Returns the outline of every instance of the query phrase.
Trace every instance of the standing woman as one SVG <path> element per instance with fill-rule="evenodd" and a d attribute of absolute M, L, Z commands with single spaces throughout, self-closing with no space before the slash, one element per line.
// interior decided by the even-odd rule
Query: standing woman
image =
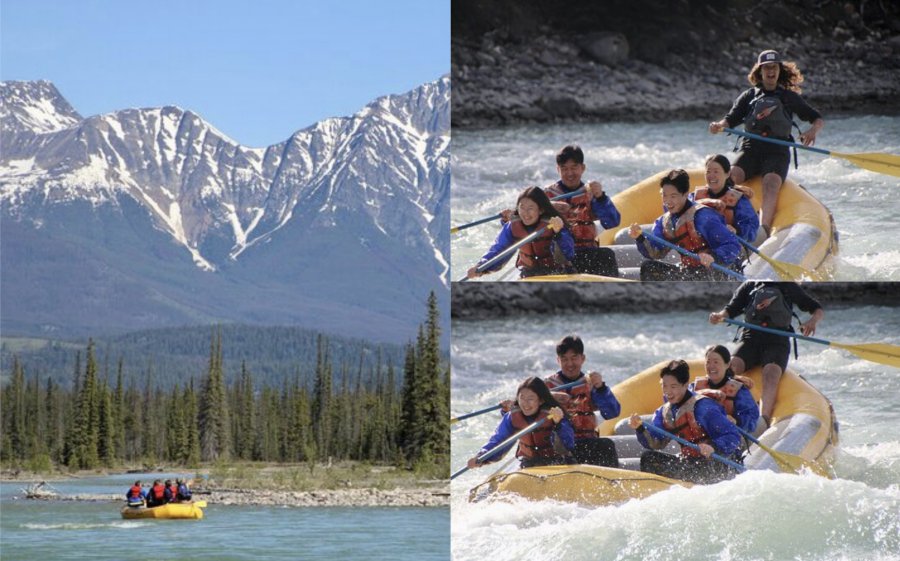
<path fill-rule="evenodd" d="M 783 61 L 775 50 L 766 50 L 759 54 L 757 62 L 748 75 L 748 80 L 752 87 L 741 94 L 735 101 L 725 118 L 709 123 L 709 133 L 716 134 L 722 132 L 725 127 L 733 128 L 742 122 L 748 132 L 780 140 L 793 141 L 792 131 L 794 114 L 813 125 L 799 136 L 799 141 L 806 146 L 813 146 L 817 134 L 824 126 L 824 121 L 820 113 L 811 107 L 801 96 L 801 85 L 804 79 L 795 63 Z M 743 184 L 745 180 L 758 175 L 762 175 L 763 197 L 761 212 L 761 222 L 766 234 L 770 234 L 779 190 L 787 175 L 790 163 L 790 148 L 755 139 L 743 138 L 741 142 L 741 151 L 731 171 L 731 177 L 735 184 Z"/>
<path fill-rule="evenodd" d="M 697 203 L 713 209 L 723 216 L 727 228 L 740 238 L 752 244 L 755 242 L 759 228 L 759 219 L 749 199 L 753 197 L 753 191 L 746 187 L 734 184 L 729 175 L 731 164 L 725 155 L 717 154 L 707 158 L 705 164 L 707 185 L 696 189 L 691 195 L 691 199 Z"/>
<path fill-rule="evenodd" d="M 510 221 L 504 224 L 493 245 L 475 267 L 470 268 L 467 273 L 469 279 L 500 270 L 509 258 L 503 260 L 484 272 L 479 273 L 476 268 L 542 227 L 547 227 L 542 234 L 519 249 L 516 265 L 520 270 L 522 277 L 541 275 L 566 273 L 572 271 L 571 262 L 575 255 L 573 239 L 558 211 L 554 208 L 545 192 L 539 187 L 533 186 L 524 190 L 518 198 L 516 210 Z"/>
<path fill-rule="evenodd" d="M 517 389 L 517 398 L 511 410 L 503 415 L 501 422 L 488 442 L 474 457 L 468 460 L 467 465 L 469 469 L 479 467 L 484 464 L 478 462 L 477 457 L 487 451 L 492 450 L 499 444 L 517 432 L 540 420 L 545 420 L 541 427 L 519 439 L 516 457 L 520 459 L 520 468 L 569 463 L 574 443 L 574 432 L 560 405 L 552 395 L 544 381 L 537 377 L 528 377 Z M 506 452 L 508 448 L 486 459 L 484 463 L 498 461 Z M 564 456 L 555 447 L 557 439 L 567 452 Z"/>

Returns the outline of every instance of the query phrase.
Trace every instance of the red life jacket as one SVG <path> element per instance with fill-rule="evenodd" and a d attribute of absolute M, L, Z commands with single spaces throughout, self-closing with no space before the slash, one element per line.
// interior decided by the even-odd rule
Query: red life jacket
<path fill-rule="evenodd" d="M 663 405 L 662 416 L 665 430 L 695 444 L 705 443 L 710 444 L 711 440 L 694 416 L 694 409 L 697 401 L 707 398 L 695 394 L 680 406 L 677 412 L 677 417 L 672 414 L 672 404 L 668 402 Z M 681 445 L 681 454 L 687 457 L 702 458 L 700 452 L 690 447 Z"/>
<path fill-rule="evenodd" d="M 142 488 L 134 484 L 130 489 L 128 494 L 128 498 L 133 499 L 138 499 L 142 498 Z"/>
<path fill-rule="evenodd" d="M 672 221 L 672 214 L 668 211 L 663 217 L 663 234 L 668 241 L 694 253 L 711 253 L 705 239 L 695 230 L 694 217 L 700 207 L 696 204 L 691 206 L 679 216 L 673 226 Z M 694 268 L 703 267 L 702 263 L 695 259 L 681 255 L 682 266 Z"/>
<path fill-rule="evenodd" d="M 540 236 L 519 248 L 516 266 L 520 268 L 529 269 L 540 266 L 550 269 L 555 268 L 555 261 L 551 247 L 551 242 L 556 234 L 548 227 Z M 518 241 L 530 235 L 533 231 L 529 232 L 520 219 L 510 223 L 511 233 L 514 239 Z M 547 221 L 541 219 L 535 228 L 547 227 Z"/>
<path fill-rule="evenodd" d="M 723 406 L 728 416 L 733 417 L 734 405 L 734 401 L 737 394 L 743 386 L 741 382 L 733 378 L 729 378 L 724 385 L 717 389 L 710 388 L 708 376 L 695 379 L 694 390 L 699 395 L 713 399 Z"/>
<path fill-rule="evenodd" d="M 150 488 L 150 493 L 153 499 L 158 502 L 164 500 L 165 487 L 161 483 Z"/>
<path fill-rule="evenodd" d="M 596 238 L 598 234 L 595 222 L 597 218 L 594 214 L 591 206 L 593 198 L 592 194 L 586 190 L 585 192 L 570 198 L 565 201 L 569 206 L 564 218 L 574 239 L 576 248 L 591 247 L 599 247 Z M 553 197 L 569 193 L 560 181 L 544 189 L 548 196 Z M 582 183 L 578 188 L 586 187 Z"/>
<path fill-rule="evenodd" d="M 169 488 L 169 490 L 171 494 L 171 500 L 173 501 L 177 500 L 178 496 L 178 489 L 177 485 L 172 484 Z"/>
<path fill-rule="evenodd" d="M 551 437 L 554 427 L 553 421 L 548 421 L 534 431 L 520 438 L 516 454 L 517 458 L 554 458 L 556 454 Z M 512 425 L 516 431 L 523 429 L 538 420 L 547 419 L 547 411 L 541 408 L 535 416 L 529 419 L 519 410 L 512 412 L 510 419 Z"/>
<path fill-rule="evenodd" d="M 740 199 L 744 195 L 741 191 L 731 188 L 726 188 L 725 193 L 719 197 L 712 197 L 708 188 L 706 186 L 695 189 L 694 196 L 694 202 L 715 210 L 724 217 L 726 225 L 734 226 L 734 217 L 735 209 Z"/>
<path fill-rule="evenodd" d="M 594 406 L 591 396 L 591 384 L 579 384 L 561 391 L 573 398 L 564 406 L 575 432 L 575 439 L 580 439 L 596 437 L 597 420 L 594 411 Z M 565 378 L 559 372 L 544 380 L 549 389 L 569 383 L 573 381 Z"/>

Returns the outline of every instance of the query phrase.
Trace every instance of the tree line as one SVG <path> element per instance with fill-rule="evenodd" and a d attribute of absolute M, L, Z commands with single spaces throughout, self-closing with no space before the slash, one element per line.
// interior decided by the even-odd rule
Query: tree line
<path fill-rule="evenodd" d="M 441 359 L 439 316 L 435 294 L 429 295 L 427 316 L 414 342 L 407 343 L 401 368 L 379 356 L 368 365 L 361 354 L 357 362 L 333 361 L 329 337 L 317 334 L 315 367 L 305 372 L 299 366 L 276 385 L 256 380 L 251 366 L 245 360 L 227 384 L 223 364 L 222 336 L 218 331 L 210 338 L 208 362 L 200 377 L 163 387 L 149 375 L 140 381 L 126 375 L 125 360 L 119 359 L 113 373 L 99 374 L 94 341 L 89 341 L 83 355 L 77 350 L 71 387 L 27 373 L 25 366 L 14 356 L 9 381 L 0 391 L 1 416 L 0 459 L 5 465 L 44 471 L 56 465 L 74 469 L 160 464 L 195 466 L 202 462 L 245 460 L 272 462 L 320 462 L 328 460 L 354 460 L 396 465 L 443 477 L 449 474 L 449 366 Z"/>

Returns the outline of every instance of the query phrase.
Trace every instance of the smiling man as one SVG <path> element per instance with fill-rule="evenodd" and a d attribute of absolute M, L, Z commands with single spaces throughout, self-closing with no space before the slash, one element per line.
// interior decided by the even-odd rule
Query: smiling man
<path fill-rule="evenodd" d="M 800 94 L 803 77 L 795 63 L 783 61 L 779 53 L 773 50 L 767 50 L 760 53 L 756 62 L 747 77 L 752 87 L 742 93 L 735 101 L 731 109 L 723 119 L 709 123 L 709 132 L 715 134 L 743 123 L 747 132 L 770 138 L 794 142 L 791 130 L 797 126 L 792 119 L 794 115 L 813 125 L 799 136 L 799 142 L 807 146 L 812 146 L 818 133 L 825 125 L 820 113 L 807 104 Z M 745 180 L 758 175 L 762 175 L 763 195 L 760 220 L 766 233 L 770 234 L 779 190 L 787 175 L 790 163 L 790 148 L 761 140 L 744 138 L 741 143 L 741 151 L 731 170 L 731 178 L 737 184 L 742 184 Z"/>

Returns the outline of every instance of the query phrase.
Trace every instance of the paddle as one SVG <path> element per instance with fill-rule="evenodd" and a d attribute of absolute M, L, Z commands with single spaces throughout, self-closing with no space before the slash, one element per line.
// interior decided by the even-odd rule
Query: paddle
<path fill-rule="evenodd" d="M 532 432 L 541 426 L 549 419 L 545 418 L 534 422 L 506 439 L 492 449 L 485 452 L 476 457 L 476 462 L 481 463 L 520 438 Z M 451 475 L 450 480 L 454 479 L 469 469 L 467 465 Z"/>
<path fill-rule="evenodd" d="M 206 508 L 207 506 L 207 502 L 206 500 L 203 500 L 192 503 L 195 506 L 199 508 Z"/>
<path fill-rule="evenodd" d="M 671 243 L 650 233 L 644 233 L 645 237 L 680 253 L 686 256 L 699 261 L 700 259 L 699 255 L 681 247 Z M 736 272 L 714 262 L 711 267 L 727 275 L 742 281 L 747 280 L 745 276 L 740 273 Z"/>
<path fill-rule="evenodd" d="M 489 260 L 476 267 L 476 271 L 480 273 L 491 267 L 498 262 L 503 260 L 520 248 L 522 246 L 530 242 L 540 236 L 546 230 L 548 226 L 544 226 L 509 247 Z M 466 275 L 459 280 L 459 282 L 466 282 L 469 278 Z"/>
<path fill-rule="evenodd" d="M 724 131 L 741 136 L 775 144 L 802 149 L 847 160 L 859 167 L 879 173 L 900 177 L 900 156 L 886 153 L 872 153 L 850 154 L 840 153 L 783 140 L 770 138 L 726 127 Z"/>
<path fill-rule="evenodd" d="M 502 218 L 502 213 L 497 213 L 497 214 L 476 220 L 472 222 L 451 228 L 450 233 L 454 234 L 471 227 Z M 580 194 L 584 192 L 584 186 L 572 192 L 560 195 L 549 199 L 552 201 L 564 200 Z"/>
<path fill-rule="evenodd" d="M 451 424 L 492 411 L 502 408 L 502 404 L 498 404 L 486 408 L 461 415 L 450 419 Z M 585 378 L 550 389 L 551 391 L 556 391 L 568 389 L 582 383 L 586 383 L 587 378 L 585 375 Z"/>
<path fill-rule="evenodd" d="M 645 428 L 662 436 L 672 439 L 681 444 L 700 451 L 699 445 L 697 445 L 657 427 L 643 420 L 642 424 Z M 740 472 L 746 471 L 747 468 L 714 452 L 713 452 L 710 457 L 718 461 L 736 469 Z"/>
<path fill-rule="evenodd" d="M 829 477 L 827 470 L 814 462 L 810 462 L 798 456 L 777 451 L 766 445 L 761 442 L 751 434 L 738 426 L 736 426 L 737 430 L 745 437 L 771 456 L 776 463 L 783 472 L 799 474 L 801 470 L 806 469 L 825 477 Z"/>
<path fill-rule="evenodd" d="M 827 280 L 818 273 L 806 269 L 799 265 L 776 260 L 764 254 L 757 248 L 742 238 L 738 237 L 738 241 L 746 248 L 759 256 L 772 267 L 782 280 L 787 281 L 795 281 L 805 277 L 813 280 L 822 281 Z"/>
<path fill-rule="evenodd" d="M 900 368 L 900 346 L 883 343 L 871 343 L 855 344 L 839 343 L 807 336 L 801 334 L 774 329 L 726 318 L 724 322 L 730 324 L 782 336 L 794 338 L 843 349 L 865 360 Z"/>

